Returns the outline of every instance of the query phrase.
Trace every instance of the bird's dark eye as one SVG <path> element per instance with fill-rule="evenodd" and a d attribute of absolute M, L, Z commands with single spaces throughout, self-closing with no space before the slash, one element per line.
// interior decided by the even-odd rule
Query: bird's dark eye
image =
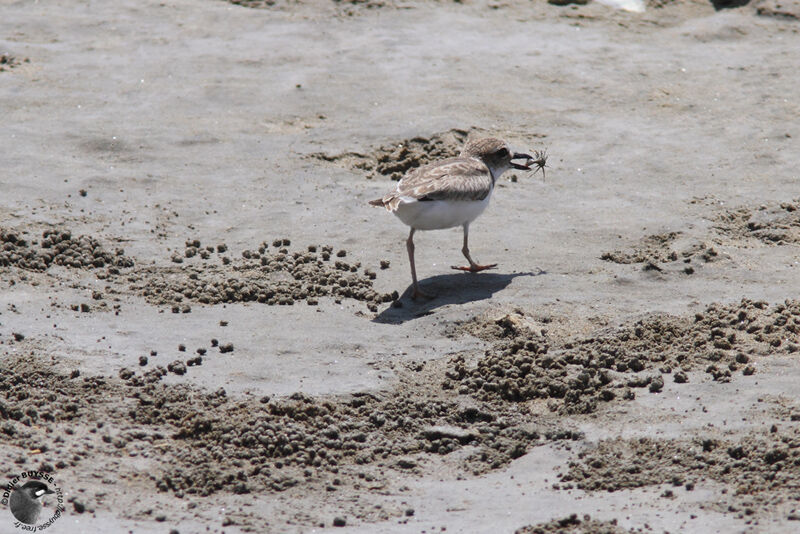
<path fill-rule="evenodd" d="M 509 153 L 507 149 L 504 147 L 496 151 L 495 154 L 499 157 L 507 157 Z"/>

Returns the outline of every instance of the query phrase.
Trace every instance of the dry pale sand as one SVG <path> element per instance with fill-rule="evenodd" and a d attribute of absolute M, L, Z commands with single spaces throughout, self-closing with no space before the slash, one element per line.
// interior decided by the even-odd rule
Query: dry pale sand
<path fill-rule="evenodd" d="M 800 338 L 800 254 L 798 1 L 722 2 L 651 0 L 639 14 L 596 3 L 557 6 L 538 1 L 217 1 L 19 2 L 2 2 L 0 60 L 0 464 L 4 479 L 26 470 L 48 471 L 65 491 L 66 511 L 51 532 L 515 532 L 796 532 L 800 525 Z M 460 230 L 417 234 L 417 266 L 423 288 L 438 297 L 422 304 L 410 301 L 404 225 L 368 204 L 408 168 L 455 153 L 468 136 L 502 136 L 524 150 L 549 150 L 548 177 L 507 174 L 470 234 L 473 257 L 500 267 L 474 276 L 449 270 L 462 261 Z M 0 531 L 16 531 L 10 511 L 1 509 Z M 45 515 L 57 504 L 46 497 Z"/>

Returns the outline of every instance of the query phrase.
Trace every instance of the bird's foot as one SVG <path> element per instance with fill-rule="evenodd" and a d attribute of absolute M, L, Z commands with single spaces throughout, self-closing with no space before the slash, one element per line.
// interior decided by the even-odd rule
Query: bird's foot
<path fill-rule="evenodd" d="M 468 266 L 451 266 L 452 269 L 475 273 L 485 270 L 496 268 L 497 264 L 479 265 L 481 264 L 473 264 Z"/>

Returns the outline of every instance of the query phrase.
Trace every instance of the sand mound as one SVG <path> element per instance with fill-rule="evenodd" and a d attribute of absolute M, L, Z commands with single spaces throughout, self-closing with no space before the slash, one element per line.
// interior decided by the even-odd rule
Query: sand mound
<path fill-rule="evenodd" d="M 220 491 L 235 493 L 284 491 L 295 486 L 331 491 L 383 487 L 390 483 L 391 471 L 416 473 L 433 456 L 445 457 L 456 450 L 466 450 L 454 460 L 457 469 L 465 473 L 481 473 L 502 466 L 548 440 L 579 439 L 580 434 L 555 426 L 554 421 L 533 423 L 517 410 L 490 403 L 463 403 L 427 386 L 418 373 L 395 390 L 375 395 L 363 393 L 340 397 L 311 397 L 298 393 L 286 399 L 229 399 L 222 387 L 213 393 L 182 385 L 167 385 L 97 377 L 83 378 L 76 372 L 63 376 L 30 357 L 6 362 L 0 379 L 2 434 L 22 450 L 40 450 L 39 465 L 49 470 L 82 463 L 88 454 L 98 464 L 104 457 L 151 456 L 157 464 L 147 475 L 157 489 L 174 493 L 208 495 Z M 66 436 L 53 430 L 66 421 L 71 426 Z M 22 455 L 17 463 L 26 464 L 30 460 Z"/>
<path fill-rule="evenodd" d="M 800 200 L 777 204 L 763 205 L 757 208 L 747 207 L 741 207 L 722 211 L 715 219 L 715 230 L 725 237 L 746 246 L 758 243 L 771 246 L 787 245 L 800 243 Z"/>
<path fill-rule="evenodd" d="M 691 490 L 708 479 L 728 485 L 735 489 L 729 496 L 730 502 L 718 503 L 729 512 L 739 512 L 748 516 L 774 507 L 783 502 L 796 502 L 800 494 L 800 432 L 796 427 L 779 430 L 774 424 L 769 432 L 753 432 L 737 440 L 703 438 L 670 440 L 648 438 L 603 440 L 589 450 L 579 453 L 578 460 L 569 463 L 568 471 L 560 475 L 561 487 L 567 489 L 574 486 L 589 491 L 615 491 L 646 486 L 666 484 Z M 675 493 L 668 488 L 661 496 L 669 499 Z"/>
<path fill-rule="evenodd" d="M 760 16 L 771 17 L 793 21 L 800 21 L 800 1 L 796 0 L 762 0 L 756 4 L 756 13 Z"/>
<path fill-rule="evenodd" d="M 53 229 L 45 230 L 40 241 L 31 241 L 18 231 L 0 228 L 0 266 L 13 266 L 35 271 L 45 271 L 54 264 L 79 269 L 106 269 L 109 274 L 119 274 L 119 269 L 133 267 L 133 260 L 126 256 L 123 249 L 118 248 L 112 253 L 105 250 L 95 238 L 88 236 L 73 237 L 71 231 L 64 229 Z"/>
<path fill-rule="evenodd" d="M 535 525 L 529 525 L 516 530 L 514 534 L 627 534 L 634 531 L 625 530 L 618 526 L 616 520 L 606 521 L 593 520 L 589 515 L 585 515 L 581 518 L 578 518 L 577 514 L 571 514 L 570 516 Z"/>
<path fill-rule="evenodd" d="M 538 399 L 551 399 L 551 408 L 563 413 L 585 413 L 594 411 L 600 402 L 635 398 L 634 390 L 646 388 L 652 393 L 659 393 L 667 379 L 680 383 L 688 381 L 687 371 L 703 369 L 717 381 L 728 381 L 736 373 L 751 374 L 756 371 L 755 358 L 765 355 L 799 350 L 795 341 L 800 330 L 800 301 L 789 301 L 771 308 L 765 303 L 743 299 L 739 304 L 709 306 L 703 313 L 682 317 L 660 314 L 654 314 L 614 329 L 609 329 L 588 337 L 558 339 L 535 331 L 521 314 L 508 315 L 492 321 L 498 336 L 494 346 L 471 367 L 462 355 L 452 359 L 443 387 L 484 400 L 495 399 L 516 402 Z M 487 329 L 483 321 L 474 321 L 463 326 L 466 332 L 477 330 L 485 336 Z"/>
<path fill-rule="evenodd" d="M 127 276 L 133 292 L 143 295 L 149 302 L 159 305 L 174 305 L 186 302 L 213 304 L 240 302 L 257 302 L 269 305 L 290 305 L 303 301 L 310 305 L 316 305 L 321 297 L 331 297 L 338 301 L 344 298 L 365 302 L 371 311 L 377 311 L 378 304 L 395 300 L 400 297 L 396 292 L 382 294 L 374 291 L 372 282 L 377 276 L 374 270 L 361 267 L 360 262 L 346 262 L 347 250 L 340 250 L 335 253 L 333 247 L 311 245 L 301 250 L 289 251 L 290 240 L 284 238 L 273 241 L 272 248 L 265 241 L 253 250 L 244 250 L 240 258 L 220 257 L 221 264 L 209 262 L 212 252 L 227 252 L 227 245 L 203 248 L 198 240 L 187 240 L 184 254 L 173 256 L 172 261 L 183 265 L 174 267 L 156 266 L 147 267 Z"/>
<path fill-rule="evenodd" d="M 628 248 L 603 253 L 600 259 L 619 264 L 643 264 L 642 269 L 647 270 L 653 270 L 661 272 L 681 272 L 685 274 L 694 274 L 694 267 L 719 260 L 720 256 L 718 251 L 710 243 L 700 242 L 679 243 L 683 237 L 681 232 L 670 232 L 645 236 Z"/>
<path fill-rule="evenodd" d="M 325 161 L 333 162 L 354 171 L 364 172 L 369 179 L 381 176 L 387 176 L 394 180 L 399 180 L 405 173 L 414 168 L 436 161 L 458 155 L 470 134 L 476 130 L 452 129 L 446 132 L 437 133 L 429 137 L 418 136 L 389 143 L 372 150 L 365 154 L 351 152 L 335 155 L 329 155 L 320 153 L 312 154 L 314 158 Z"/>

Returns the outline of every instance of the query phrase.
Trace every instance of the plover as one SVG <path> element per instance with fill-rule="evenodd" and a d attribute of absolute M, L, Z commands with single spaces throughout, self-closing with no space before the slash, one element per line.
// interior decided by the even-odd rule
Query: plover
<path fill-rule="evenodd" d="M 435 230 L 463 226 L 463 253 L 468 262 L 469 266 L 454 266 L 451 268 L 474 273 L 495 267 L 496 264 L 481 265 L 472 260 L 468 246 L 469 226 L 487 207 L 496 182 L 505 171 L 510 169 L 531 170 L 530 164 L 537 163 L 538 167 L 544 169 L 546 157 L 543 153 L 537 153 L 536 161 L 529 154 L 513 152 L 507 142 L 494 138 L 486 138 L 467 142 L 458 157 L 447 159 L 410 170 L 398 183 L 396 189 L 379 199 L 370 201 L 371 205 L 384 207 L 411 228 L 407 241 L 413 288 L 413 298 L 428 297 L 419 288 L 415 267 L 413 238 L 416 230 Z M 525 160 L 524 165 L 511 160 Z"/>

